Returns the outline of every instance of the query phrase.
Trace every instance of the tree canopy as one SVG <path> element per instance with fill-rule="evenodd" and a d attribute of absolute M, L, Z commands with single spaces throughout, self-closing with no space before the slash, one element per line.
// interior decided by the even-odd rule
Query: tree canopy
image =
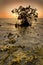
<path fill-rule="evenodd" d="M 26 21 L 27 19 L 27 23 L 29 19 L 29 22 L 33 20 L 37 21 L 38 15 L 36 7 L 35 10 L 33 7 L 32 9 L 30 5 L 27 7 L 19 6 L 19 8 L 14 10 L 13 8 L 12 13 L 17 13 L 18 15 L 18 20 L 22 20 L 22 23 Z"/>

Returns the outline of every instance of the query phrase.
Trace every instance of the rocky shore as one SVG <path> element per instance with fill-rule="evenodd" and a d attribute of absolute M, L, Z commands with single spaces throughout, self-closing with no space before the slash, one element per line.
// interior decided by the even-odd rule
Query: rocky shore
<path fill-rule="evenodd" d="M 14 34 L 10 33 L 9 33 L 7 37 L 9 38 L 7 39 L 9 40 L 5 41 L 5 45 L 3 42 L 3 45 L 0 45 L 0 65 L 43 65 L 43 46 L 39 47 L 38 48 L 38 44 L 35 48 L 26 46 L 18 45 L 19 46 L 14 45 L 17 40 L 18 39 L 20 35 L 16 34 L 14 37 Z M 8 43 L 8 44 L 7 45 L 7 43 Z"/>

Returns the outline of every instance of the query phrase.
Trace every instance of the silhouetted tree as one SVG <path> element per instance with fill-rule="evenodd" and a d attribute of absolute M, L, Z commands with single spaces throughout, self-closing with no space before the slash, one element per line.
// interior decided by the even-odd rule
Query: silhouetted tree
<path fill-rule="evenodd" d="M 33 20 L 37 21 L 38 15 L 36 7 L 35 9 L 31 8 L 30 4 L 28 7 L 19 6 L 19 8 L 11 11 L 13 12 L 11 13 L 17 13 L 18 15 L 18 20 L 22 20 L 21 23 L 22 24 L 26 24 L 27 23 L 31 24 L 32 23 L 32 19 Z"/>

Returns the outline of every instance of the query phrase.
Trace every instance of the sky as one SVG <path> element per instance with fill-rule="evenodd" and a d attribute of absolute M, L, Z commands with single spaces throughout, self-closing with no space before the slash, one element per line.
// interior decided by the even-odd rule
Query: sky
<path fill-rule="evenodd" d="M 14 16 L 11 11 L 11 10 L 19 7 L 20 5 L 25 7 L 31 5 L 32 8 L 36 8 L 38 13 L 38 17 L 41 18 L 43 18 L 43 0 L 0 0 L 0 18 L 14 18 Z"/>

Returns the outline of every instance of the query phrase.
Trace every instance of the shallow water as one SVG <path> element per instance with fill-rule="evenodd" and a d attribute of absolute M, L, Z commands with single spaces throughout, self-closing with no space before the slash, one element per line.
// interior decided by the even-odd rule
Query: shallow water
<path fill-rule="evenodd" d="M 15 60 L 12 56 L 12 54 L 14 54 L 17 55 L 17 58 L 19 58 L 19 55 L 20 55 L 20 57 L 23 55 L 24 55 L 23 58 L 25 58 L 25 56 L 26 56 L 25 62 L 27 58 L 27 57 L 29 57 L 29 55 L 28 56 L 26 55 L 29 51 L 31 51 L 31 54 L 29 52 L 30 56 L 32 55 L 33 58 L 33 55 L 35 55 L 38 56 L 39 59 L 40 59 L 41 62 L 38 65 L 43 65 L 43 62 L 42 61 L 43 61 L 43 59 L 40 59 L 41 57 L 43 58 L 43 52 L 42 52 L 43 51 L 43 19 L 40 18 L 40 19 L 39 18 L 37 22 L 34 22 L 34 21 L 32 22 L 32 26 L 30 27 L 29 25 L 28 27 L 18 27 L 16 28 L 15 25 L 14 25 L 16 20 L 13 19 L 0 19 L 0 24 L 1 26 L 0 26 L 0 48 L 1 50 L 5 48 L 6 49 L 6 47 L 4 47 L 4 44 L 5 46 L 12 46 L 12 45 L 16 47 L 16 46 L 19 46 L 19 47 L 17 47 L 18 49 L 16 52 L 12 52 L 12 54 L 10 53 L 10 55 L 7 53 L 7 51 L 2 51 L 2 52 L 0 52 L 0 57 L 2 57 L 0 59 L 2 58 L 2 60 L 3 60 L 3 58 L 4 58 L 3 55 L 5 56 L 6 59 L 6 56 L 9 56 L 5 62 L 0 60 L 0 65 L 11 65 L 10 63 L 11 63 L 11 60 L 14 59 Z M 12 44 L 8 42 L 9 39 L 8 39 L 8 35 L 9 33 L 12 33 L 15 39 L 16 39 L 16 42 L 14 44 Z M 25 46 L 25 48 L 24 49 L 21 49 L 21 46 Z M 25 65 L 25 63 L 23 62 L 22 65 Z M 16 34 L 18 34 L 19 36 L 18 38 Z M 13 51 L 12 47 L 11 47 L 11 50 L 10 51 L 12 50 Z M 30 65 L 35 65 L 35 64 L 30 64 Z M 4 63 L 1 64 L 1 62 L 4 62 Z M 37 51 L 38 53 L 36 54 Z M 18 61 L 19 59 L 17 60 L 17 59 L 16 60 Z M 22 59 L 21 57 L 20 59 Z M 32 50 L 32 49 L 34 49 Z M 39 51 L 40 50 L 40 52 Z M 1 55 L 1 54 L 3 54 Z M 6 64 L 6 63 L 8 63 Z M 37 63 L 36 64 L 37 65 Z M 17 65 L 19 65 L 17 64 Z M 7 42 L 6 42 L 7 41 Z M 4 48 L 3 48 L 4 47 Z M 19 47 L 20 47 L 20 48 Z M 27 51 L 28 51 L 28 52 Z M 40 54 L 41 53 L 41 54 Z M 5 54 L 5 55 L 4 55 Z M 33 61 L 33 60 L 32 60 Z M 24 63 L 24 64 L 23 63 Z M 13 65 L 13 64 L 12 64 Z M 15 64 L 16 65 L 16 64 Z M 20 64 L 21 65 L 21 64 Z M 29 64 L 28 65 L 29 65 Z"/>
<path fill-rule="evenodd" d="M 2 25 L 0 28 L 0 41 L 8 38 L 4 38 L 4 36 L 6 36 L 9 32 L 10 34 L 10 32 L 14 34 L 17 33 L 21 35 L 18 39 L 19 40 L 15 43 L 17 44 L 21 44 L 29 46 L 27 45 L 31 44 L 29 45 L 34 44 L 40 43 L 39 44 L 43 45 L 43 19 L 39 19 L 37 22 L 33 22 L 32 26 L 30 27 L 21 27 L 23 28 L 19 27 L 17 29 L 14 25 L 15 23 L 14 19 L 0 19 L 0 25 Z"/>

